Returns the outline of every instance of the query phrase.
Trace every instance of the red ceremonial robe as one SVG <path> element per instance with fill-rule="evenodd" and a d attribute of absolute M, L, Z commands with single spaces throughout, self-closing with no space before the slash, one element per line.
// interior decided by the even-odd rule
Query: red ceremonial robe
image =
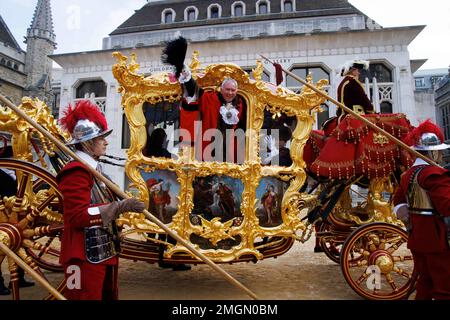
<path fill-rule="evenodd" d="M 63 206 L 64 228 L 61 241 L 61 246 L 60 263 L 64 266 L 66 273 L 66 278 L 74 274 L 73 267 L 77 265 L 81 272 L 81 287 L 67 290 L 65 294 L 68 299 L 75 300 L 91 300 L 114 299 L 118 299 L 117 278 L 118 257 L 114 257 L 99 264 L 93 264 L 86 261 L 84 228 L 98 225 L 102 225 L 102 220 L 100 215 L 91 215 L 87 212 L 89 208 L 98 205 L 91 205 L 91 190 L 94 183 L 93 176 L 84 165 L 77 161 L 73 161 L 68 164 L 58 173 L 57 178 L 58 187 L 63 197 Z"/>
<path fill-rule="evenodd" d="M 447 240 L 446 227 L 441 216 L 450 217 L 450 172 L 440 167 L 427 165 L 423 165 L 423 169 L 418 175 L 417 179 L 420 186 L 427 191 L 434 208 L 438 214 L 433 216 L 414 214 L 410 214 L 411 231 L 408 242 L 408 248 L 413 252 L 413 256 L 416 269 L 419 274 L 416 299 L 450 299 L 450 249 Z M 407 193 L 412 174 L 417 167 L 417 164 L 404 173 L 401 178 L 400 185 L 394 196 L 393 201 L 396 206 L 400 204 L 407 203 Z"/>
<path fill-rule="evenodd" d="M 188 103 L 184 99 L 180 112 L 180 128 L 189 132 L 190 137 L 183 137 L 183 142 L 190 142 L 193 146 L 194 142 L 198 142 L 197 147 L 201 146 L 201 150 L 196 151 L 201 151 L 202 156 L 198 158 L 208 162 L 208 157 L 203 156 L 203 152 L 208 145 L 212 143 L 211 141 L 206 141 L 204 137 L 206 131 L 210 129 L 218 129 L 221 120 L 220 109 L 224 102 L 220 98 L 220 93 L 212 91 L 205 91 L 196 102 Z M 238 115 L 239 121 L 237 124 L 232 126 L 232 130 L 241 129 L 245 131 L 246 125 L 246 107 L 243 101 L 240 97 L 236 97 L 236 101 L 235 105 L 239 113 Z M 232 149 L 223 150 L 225 156 L 226 151 L 235 153 L 230 157 L 236 162 L 237 141 Z M 201 145 L 199 141 L 198 133 L 195 129 L 195 121 L 201 121 Z"/>

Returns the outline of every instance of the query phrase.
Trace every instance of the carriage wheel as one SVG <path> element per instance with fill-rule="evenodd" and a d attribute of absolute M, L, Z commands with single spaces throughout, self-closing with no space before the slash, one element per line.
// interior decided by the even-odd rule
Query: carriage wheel
<path fill-rule="evenodd" d="M 341 269 L 346 280 L 352 289 L 362 297 L 374 300 L 394 300 L 406 298 L 415 284 L 414 269 L 414 265 L 412 255 L 407 246 L 408 235 L 404 230 L 396 226 L 385 223 L 373 223 L 361 227 L 355 230 L 348 238 L 343 246 L 341 254 Z"/>
<path fill-rule="evenodd" d="M 63 224 L 61 211 L 62 197 L 57 188 L 57 184 L 54 176 L 45 170 L 31 163 L 11 159 L 5 160 L 1 159 L 0 168 L 14 170 L 17 178 L 17 187 L 16 194 L 11 197 L 3 197 L 0 201 L 0 232 L 3 236 L 4 242 L 31 267 L 47 280 L 53 286 L 58 288 L 62 291 L 64 287 L 64 279 L 63 268 L 59 262 L 60 248 L 60 236 L 63 228 Z M 19 300 L 21 295 L 26 298 L 28 292 L 36 294 L 36 290 L 45 292 L 39 285 L 19 291 L 17 266 L 11 259 L 6 259 L 8 263 L 12 289 L 12 299 Z M 42 295 L 47 297 L 47 291 Z"/>
<path fill-rule="evenodd" d="M 343 245 L 345 241 L 349 235 L 355 228 L 354 223 L 350 223 L 341 219 L 336 218 L 332 212 L 325 221 L 321 225 L 318 233 L 323 235 L 320 238 L 320 244 L 322 249 L 329 259 L 338 264 L 340 263 L 340 257 Z"/>
<path fill-rule="evenodd" d="M 338 264 L 340 263 L 340 256 L 343 244 L 345 240 L 345 236 L 343 235 L 332 234 L 331 231 L 332 231 L 331 226 L 327 223 L 323 223 L 320 227 L 319 232 L 325 233 L 325 235 L 320 237 L 320 245 L 323 251 L 328 258 L 334 262 Z"/>

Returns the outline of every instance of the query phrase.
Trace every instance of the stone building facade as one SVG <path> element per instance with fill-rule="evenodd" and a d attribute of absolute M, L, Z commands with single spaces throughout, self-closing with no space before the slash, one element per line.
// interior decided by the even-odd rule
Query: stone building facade
<path fill-rule="evenodd" d="M 26 83 L 25 64 L 25 53 L 21 48 L 10 31 L 2 17 L 0 15 L 0 93 L 9 99 L 14 103 L 20 103 Z"/>
<path fill-rule="evenodd" d="M 448 71 L 447 69 L 426 69 L 424 70 L 419 70 L 414 73 L 414 79 L 415 91 L 414 91 L 416 111 L 416 119 L 420 122 L 430 119 L 434 122 L 437 122 L 435 103 L 435 91 L 437 88 L 440 81 L 447 75 Z"/>
<path fill-rule="evenodd" d="M 439 83 L 437 83 L 435 95 L 437 122 L 443 130 L 446 139 L 446 143 L 450 145 L 450 68 L 448 72 Z M 444 157 L 447 164 L 450 164 L 450 150 L 446 150 L 445 157 Z"/>
<path fill-rule="evenodd" d="M 44 101 L 51 107 L 54 100 L 51 83 L 52 75 L 52 61 L 49 57 L 54 51 L 56 45 L 51 12 L 50 0 L 38 0 L 30 27 L 25 38 L 25 42 L 27 45 L 27 51 L 21 49 L 2 17 L 0 15 L 0 92 L 16 104 L 19 104 L 23 96 L 36 97 Z"/>
<path fill-rule="evenodd" d="M 421 65 L 410 60 L 408 46 L 425 26 L 410 26 L 390 28 L 383 28 L 346 0 L 216 0 L 212 1 L 198 0 L 189 1 L 167 0 L 163 1 L 150 1 L 124 22 L 103 41 L 103 49 L 98 51 L 53 55 L 53 59 L 64 69 L 61 81 L 61 110 L 76 99 L 91 97 L 102 107 L 114 131 L 110 139 L 110 152 L 115 155 L 124 156 L 127 147 L 126 126 L 123 122 L 123 114 L 120 103 L 121 98 L 117 91 L 117 84 L 110 69 L 115 62 L 111 55 L 116 50 L 128 55 L 135 51 L 141 67 L 140 72 L 145 75 L 170 69 L 161 64 L 160 57 L 164 42 L 175 38 L 180 34 L 189 40 L 188 60 L 193 50 L 200 51 L 200 62 L 204 64 L 219 63 L 234 63 L 249 71 L 256 66 L 256 61 L 262 54 L 279 63 L 286 69 L 304 78 L 310 72 L 315 80 L 328 79 L 330 84 L 328 90 L 334 98 L 341 78 L 338 73 L 342 64 L 356 58 L 370 60 L 371 70 L 365 81 L 366 89 L 378 112 L 396 113 L 401 112 L 409 115 L 413 123 L 417 125 L 413 74 Z M 336 112 L 336 106 L 329 104 L 324 107 L 324 112 L 318 115 L 316 127 Z M 275 70 L 270 64 L 265 62 L 264 80 L 275 83 Z M 301 86 L 293 79 L 288 77 L 281 85 L 297 91 Z M 110 173 L 119 184 L 124 181 L 124 173 L 115 169 Z"/>

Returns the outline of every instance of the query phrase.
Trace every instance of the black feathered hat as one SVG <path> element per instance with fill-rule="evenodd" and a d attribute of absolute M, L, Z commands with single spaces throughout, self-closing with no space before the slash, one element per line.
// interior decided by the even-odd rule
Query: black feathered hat
<path fill-rule="evenodd" d="M 162 62 L 166 64 L 169 64 L 175 67 L 175 74 L 178 79 L 183 69 L 185 59 L 187 50 L 187 40 L 181 36 L 176 39 L 166 43 L 166 47 L 163 50 L 161 58 Z"/>

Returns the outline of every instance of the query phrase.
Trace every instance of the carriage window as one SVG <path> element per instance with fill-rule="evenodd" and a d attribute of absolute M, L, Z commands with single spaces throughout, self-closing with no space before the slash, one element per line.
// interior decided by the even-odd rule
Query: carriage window
<path fill-rule="evenodd" d="M 264 122 L 260 134 L 260 150 L 261 164 L 266 165 L 281 166 L 288 167 L 292 165 L 292 160 L 290 152 L 290 146 L 292 137 L 292 133 L 296 126 L 296 121 L 295 117 L 289 117 L 283 113 L 275 115 L 267 110 L 266 109 L 264 117 Z"/>
<path fill-rule="evenodd" d="M 164 101 L 153 105 L 145 103 L 143 107 L 144 115 L 146 119 L 147 133 L 147 143 L 142 151 L 144 156 L 149 157 L 157 157 L 171 159 L 177 159 L 179 138 L 177 136 L 177 130 L 179 127 L 179 102 L 172 103 Z"/>
<path fill-rule="evenodd" d="M 217 91 L 209 90 L 200 90 L 199 96 L 196 101 L 189 103 L 185 100 L 183 100 L 180 113 L 180 140 L 195 147 L 195 157 L 198 161 L 213 162 L 226 162 L 240 164 L 244 163 L 246 156 L 246 136 L 247 114 L 247 100 L 238 94 L 238 89 L 233 78 L 223 84 L 223 88 Z M 201 120 L 201 126 L 198 125 Z"/>

